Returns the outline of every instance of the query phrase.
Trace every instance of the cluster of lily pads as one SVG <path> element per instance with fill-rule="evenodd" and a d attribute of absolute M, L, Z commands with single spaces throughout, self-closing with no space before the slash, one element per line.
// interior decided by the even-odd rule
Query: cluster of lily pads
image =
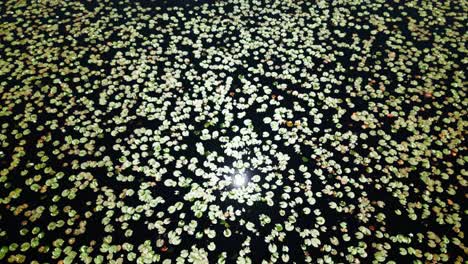
<path fill-rule="evenodd" d="M 468 7 L 464 1 L 375 1 L 367 0 L 269 1 L 251 0 L 203 1 L 110 1 L 8 0 L 0 5 L 0 263 L 399 263 L 466 263 L 468 250 L 463 242 L 467 178 L 465 130 L 468 102 L 466 98 L 466 14 Z"/>

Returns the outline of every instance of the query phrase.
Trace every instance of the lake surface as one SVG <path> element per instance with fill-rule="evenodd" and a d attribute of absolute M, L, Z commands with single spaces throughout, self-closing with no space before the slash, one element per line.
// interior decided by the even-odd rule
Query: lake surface
<path fill-rule="evenodd" d="M 467 4 L 461 1 L 258 1 L 238 0 L 216 1 L 12 1 L 0 3 L 0 263 L 397 263 L 464 263 L 467 259 L 463 228 L 466 217 L 466 108 L 466 24 Z"/>

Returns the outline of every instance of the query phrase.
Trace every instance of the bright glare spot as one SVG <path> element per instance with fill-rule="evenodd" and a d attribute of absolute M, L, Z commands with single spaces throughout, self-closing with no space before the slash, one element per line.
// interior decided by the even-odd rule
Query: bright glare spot
<path fill-rule="evenodd" d="M 244 185 L 246 180 L 244 175 L 242 174 L 236 174 L 234 177 L 234 181 L 233 179 L 234 185 L 238 186 L 242 186 Z"/>

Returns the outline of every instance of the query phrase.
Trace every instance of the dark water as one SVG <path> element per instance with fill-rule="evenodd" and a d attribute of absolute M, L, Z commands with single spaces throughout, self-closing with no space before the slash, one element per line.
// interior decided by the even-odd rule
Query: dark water
<path fill-rule="evenodd" d="M 99 252 L 105 236 L 112 236 L 112 245 L 134 244 L 133 252 L 139 256 L 138 246 L 149 240 L 161 259 L 176 259 L 184 249 L 190 250 L 193 245 L 206 249 L 212 241 L 217 249 L 208 253 L 209 263 L 216 262 L 223 251 L 227 254 L 226 263 L 235 263 L 247 237 L 251 238 L 249 258 L 256 264 L 271 258 L 265 239 L 278 224 L 283 224 L 292 215 L 296 215 L 295 230 L 287 232 L 277 248 L 286 245 L 289 249 L 289 263 L 320 262 L 327 256 L 335 263 L 350 262 L 371 263 L 384 248 L 387 255 L 384 262 L 393 261 L 397 263 L 430 262 L 427 256 L 401 255 L 400 248 L 413 247 L 431 255 L 447 254 L 449 264 L 466 259 L 463 248 L 453 244 L 453 238 L 463 239 L 455 223 L 437 223 L 436 206 L 445 217 L 456 212 L 461 219 L 454 222 L 463 223 L 466 218 L 463 203 L 466 188 L 464 164 L 466 149 L 464 128 L 466 111 L 465 89 L 461 86 L 459 98 L 450 92 L 459 72 L 464 72 L 463 29 L 465 5 L 455 2 L 442 8 L 432 17 L 445 19 L 445 24 L 428 24 L 428 5 L 443 6 L 429 1 L 409 3 L 356 3 L 334 2 L 319 8 L 320 3 L 311 2 L 189 1 L 146 1 L 76 2 L 68 1 L 56 6 L 52 3 L 26 5 L 15 8 L 13 2 L 4 2 L 1 7 L 2 32 L 28 32 L 23 35 L 14 33 L 13 40 L 3 36 L 0 106 L 11 111 L 0 116 L 0 124 L 9 124 L 2 128 L 1 191 L 0 224 L 1 228 L 0 247 L 29 242 L 37 235 L 30 234 L 33 227 L 39 227 L 44 236 L 37 247 L 22 252 L 18 249 L 8 253 L 2 262 L 19 253 L 27 257 L 24 262 L 55 263 L 65 257 L 52 258 L 53 242 L 60 237 L 65 240 L 64 249 L 72 236 L 77 240 L 70 246 L 78 255 L 71 263 L 85 262 L 78 257 L 81 247 L 91 245 L 89 256 L 95 258 L 99 255 L 127 263 L 127 252 L 122 250 L 113 254 Z M 169 145 L 169 154 L 175 157 L 197 157 L 201 164 L 214 151 L 225 158 L 224 165 L 232 164 L 236 159 L 226 153 L 225 145 L 216 140 L 204 141 L 205 156 L 195 151 L 203 129 L 216 130 L 231 140 L 240 133 L 231 130 L 234 125 L 242 127 L 245 119 L 252 120 L 254 133 L 270 132 L 269 137 L 259 137 L 264 145 L 270 139 L 278 145 L 278 150 L 290 156 L 286 169 L 274 171 L 284 178 L 273 190 L 260 187 L 261 198 L 272 190 L 275 203 L 272 207 L 261 201 L 249 206 L 234 199 L 219 200 L 226 189 L 212 189 L 217 201 L 210 203 L 225 209 L 231 206 L 242 211 L 242 219 L 257 224 L 258 232 L 252 233 L 237 219 L 214 223 L 204 214 L 199 219 L 190 208 L 194 203 L 185 199 L 191 188 L 164 186 L 164 180 L 174 178 L 175 162 L 163 163 L 168 158 L 150 149 L 148 158 L 140 158 L 140 165 L 119 170 L 123 151 L 111 148 L 118 143 L 134 153 L 141 150 L 131 150 L 131 140 L 140 137 L 135 131 L 141 128 L 152 130 L 177 141 L 178 146 L 187 145 L 187 149 L 178 151 Z M 184 74 L 191 70 L 201 77 L 196 83 L 202 86 L 210 75 L 225 83 L 223 73 L 233 78 L 231 87 L 224 96 L 234 105 L 250 97 L 243 86 L 243 79 L 270 88 L 271 92 L 258 88 L 255 96 L 284 97 L 279 106 L 292 110 L 296 101 L 306 112 L 293 111 L 295 120 L 307 120 L 311 128 L 319 128 L 310 135 L 302 134 L 311 144 L 299 143 L 302 154 L 295 153 L 294 146 L 273 139 L 276 134 L 263 120 L 274 115 L 276 107 L 270 104 L 266 112 L 256 112 L 262 103 L 254 102 L 245 111 L 245 117 L 228 121 L 212 98 L 202 105 L 220 119 L 212 124 L 207 116 L 197 121 L 198 112 L 190 111 L 190 117 L 180 122 L 172 120 L 177 116 L 177 106 L 192 100 L 206 98 L 218 92 L 213 89 L 199 92 Z M 192 220 L 197 221 L 197 232 L 210 228 L 216 231 L 216 237 L 198 239 L 183 232 L 181 244 L 164 249 L 154 246 L 157 239 L 168 239 L 168 234 L 149 229 L 147 224 L 161 219 L 156 215 L 179 201 L 184 202 L 185 226 Z M 411 143 L 427 140 L 429 151 L 444 151 L 448 144 L 436 145 L 435 140 L 440 132 L 435 127 L 454 133 L 459 142 L 449 144 L 456 155 L 428 156 L 429 166 L 384 161 L 385 152 L 397 148 L 389 142 L 410 143 L 410 151 L 397 151 L 400 158 L 406 154 L 421 157 L 417 151 L 420 146 Z M 278 67 L 293 68 L 286 50 L 299 51 L 315 64 L 304 72 L 308 75 L 341 77 L 341 83 L 321 82 L 321 88 L 307 88 L 310 79 L 297 72 L 293 74 L 297 81 L 254 72 L 254 68 L 271 59 L 273 72 L 285 71 Z M 301 16 L 305 25 L 316 23 L 317 15 L 341 13 L 344 21 L 361 23 L 361 30 L 348 24 L 341 25 L 327 15 L 315 29 L 304 29 L 299 41 L 289 41 L 296 32 L 287 32 L 274 41 L 278 48 L 270 48 L 268 40 L 273 38 L 259 31 L 274 20 L 284 24 Z M 160 196 L 166 201 L 138 220 L 123 221 L 121 208 L 107 205 L 96 211 L 96 205 L 107 199 L 133 207 L 145 205 L 136 194 L 144 183 L 153 183 L 149 189 L 153 197 Z M 209 58 L 209 51 L 214 50 L 236 56 L 232 48 L 242 41 L 241 30 L 263 46 L 251 48 L 230 71 L 203 67 L 204 63 L 215 65 Z M 206 16 L 208 26 L 215 18 L 238 19 L 241 26 L 217 32 L 210 43 L 193 32 L 184 32 L 188 22 Z M 165 51 L 150 62 L 155 79 L 145 78 L 143 83 L 122 79 L 133 71 L 132 64 L 143 67 L 137 60 L 153 49 Z M 150 82 L 163 86 L 172 68 L 165 63 L 180 61 L 180 54 L 170 54 L 171 47 L 183 52 L 187 68 L 181 69 L 180 86 L 166 88 L 162 92 L 148 86 Z M 340 243 L 327 253 L 324 247 L 306 246 L 298 230 L 319 229 L 321 245 L 329 244 L 332 237 L 340 237 Z M 337 132 L 368 135 L 367 139 L 358 138 L 352 150 L 341 152 L 335 149 L 334 142 L 347 143 L 344 139 L 321 140 Z M 313 206 L 306 202 L 304 187 L 307 180 L 298 170 L 304 164 L 310 172 L 322 167 L 325 178 L 311 176 L 309 189 L 317 195 Z M 331 88 L 325 97 L 343 100 L 334 107 L 327 107 L 324 99 L 314 98 L 314 106 L 292 94 L 320 93 L 328 83 Z M 300 192 L 290 192 L 291 198 L 301 197 L 305 202 L 288 209 L 285 215 L 281 215 L 279 204 L 287 186 L 300 188 Z M 352 113 L 366 111 L 373 113 L 381 133 L 372 135 L 362 121 L 353 120 Z M 64 56 L 45 54 L 41 40 L 60 51 L 81 50 L 84 54 L 73 63 Z M 319 35 L 321 27 L 328 36 L 317 41 L 333 59 L 317 56 L 315 50 L 308 50 L 305 41 Z M 153 156 L 167 171 L 160 182 L 137 167 L 149 166 Z M 164 97 L 169 106 L 157 105 L 168 114 L 151 116 L 141 112 L 150 100 Z M 46 179 L 57 179 L 58 188 L 42 192 L 31 190 L 29 181 L 36 175 L 43 175 L 37 184 L 46 185 Z M 84 143 L 73 146 L 67 143 L 67 137 L 92 139 L 95 149 L 81 156 L 72 150 L 84 150 Z M 47 230 L 48 223 L 75 218 L 62 210 L 68 207 L 74 209 L 79 218 L 52 231 Z M 388 108 L 397 109 L 399 117 L 416 127 L 415 131 L 396 127 L 397 118 L 383 113 Z M 428 231 L 450 240 L 445 249 L 429 246 Z M 372 207 L 368 221 L 359 220 L 357 207 L 367 199 Z M 89 173 L 98 186 L 79 189 L 84 183 L 72 178 L 81 173 Z M 180 172 L 205 189 L 207 181 L 184 166 Z M 125 53 L 136 49 L 132 63 L 122 66 L 116 64 L 119 52 Z M 356 181 L 347 185 L 355 194 L 354 198 L 347 197 L 345 187 L 336 185 L 341 174 Z M 418 64 L 426 55 L 420 55 L 411 66 L 406 63 L 419 53 L 445 59 L 428 61 L 430 70 Z M 366 244 L 366 255 L 349 259 L 349 247 Z M 329 202 L 356 206 L 351 213 L 339 212 L 330 208 Z M 306 207 L 319 210 L 326 223 L 318 226 L 314 214 L 305 215 L 302 210 Z M 196 57 L 196 48 L 178 41 L 177 35 L 200 43 L 203 53 Z M 370 156 L 373 147 L 384 157 L 359 164 L 353 159 Z M 366 12 L 369 17 L 383 18 L 385 30 L 372 33 L 378 26 L 374 19 L 355 19 Z M 426 38 L 414 34 L 410 21 L 416 21 L 429 32 Z M 365 40 L 374 39 L 368 50 L 355 50 L 339 44 L 350 44 L 358 38 L 358 46 L 365 47 Z M 391 66 L 387 58 L 389 50 L 396 52 L 404 66 Z M 177 229 L 180 215 L 166 215 L 171 221 L 165 226 L 168 231 Z M 264 184 L 266 174 L 252 166 L 245 172 L 248 178 L 258 174 Z M 44 207 L 44 214 L 32 221 L 25 211 Z M 111 162 L 91 167 L 72 167 L 73 163 L 100 162 L 106 158 Z M 84 234 L 67 234 L 66 228 L 78 229 L 80 220 L 87 225 Z M 111 88 L 102 81 L 109 77 L 115 81 L 132 89 Z M 140 25 L 136 39 L 125 39 L 125 30 Z M 441 186 L 442 191 L 434 190 L 422 176 L 426 173 Z M 316 107 L 323 116 L 319 125 L 313 124 L 312 107 Z M 362 226 L 371 229 L 371 233 L 358 240 L 354 235 Z M 19 198 L 8 201 L 4 198 L 17 187 L 22 190 Z M 254 145 L 249 145 L 243 159 L 249 161 L 255 157 Z M 193 125 L 188 136 L 180 136 L 185 129 L 177 127 L 178 122 Z M 332 186 L 333 191 L 344 193 L 343 197 L 323 194 L 326 186 Z M 24 123 L 32 132 L 18 140 L 13 131 L 25 131 Z M 346 223 L 350 241 L 342 240 L 341 222 Z M 120 227 L 125 221 L 134 233 L 127 238 Z M 264 226 L 259 225 L 260 214 L 268 215 L 272 222 Z M 162 12 L 181 19 L 177 22 L 158 18 Z M 417 220 L 411 220 L 408 215 L 412 202 L 416 207 Z M 92 54 L 99 54 L 104 62 L 100 65 L 89 61 Z M 412 237 L 410 243 L 392 241 L 398 235 Z M 47 208 L 54 204 L 60 209 L 58 215 L 50 216 Z M 116 231 L 104 231 L 106 214 Z M 329 160 L 353 171 L 339 173 Z M 412 117 L 433 122 L 427 130 Z M 319 147 L 334 156 L 312 156 Z M 407 177 L 395 176 L 394 169 L 408 169 Z M 110 94 L 105 105 L 100 105 L 100 97 L 108 89 Z M 134 197 L 118 197 L 127 189 L 135 190 Z M 67 199 L 64 190 L 76 191 L 76 199 Z M 379 82 L 386 84 L 381 94 L 373 97 L 372 90 L 379 91 Z M 45 135 L 52 138 L 41 147 L 36 144 Z M 433 212 L 425 219 L 421 219 L 422 207 Z M 448 179 L 442 181 L 436 170 L 449 173 Z M 424 96 L 427 91 L 443 93 L 440 97 Z M 110 109 L 109 102 L 119 102 L 127 105 Z M 46 86 L 59 88 L 55 93 L 40 90 Z M 13 211 L 21 205 L 28 205 L 18 216 Z M 94 124 L 99 131 L 87 136 L 80 129 L 91 132 Z M 227 238 L 221 234 L 228 226 L 233 235 Z M 156 36 L 162 36 L 155 45 L 146 41 Z M 361 93 L 356 87 L 355 81 L 359 77 L 362 81 Z M 341 110 L 345 110 L 336 123 L 332 117 Z M 117 175 L 136 177 L 134 181 L 125 181 Z M 452 36 L 458 41 L 450 41 L 449 29 L 460 34 Z M 39 252 L 40 245 L 51 247 L 47 253 Z M 49 159 L 41 162 L 40 151 L 47 153 Z M 24 147 L 24 155 L 16 159 L 19 147 Z M 287 179 L 290 169 L 294 170 L 295 180 Z M 367 71 L 358 64 L 365 56 Z M 57 30 L 47 30 L 40 27 L 58 25 Z M 268 56 L 262 53 L 262 49 L 277 51 Z M 405 202 L 397 197 L 401 192 L 407 193 Z M 149 18 L 157 18 L 155 26 L 148 25 Z M 118 122 L 112 119 L 117 115 L 128 119 Z M 48 174 L 39 166 L 50 167 L 53 172 Z M 25 235 L 19 234 L 22 227 L 31 231 Z M 414 115 L 415 106 L 426 109 Z M 339 37 L 335 30 L 346 32 L 345 37 Z M 121 126 L 125 126 L 126 130 L 111 134 Z M 376 219 L 379 213 L 386 215 L 383 221 Z M 456 205 L 445 207 L 448 198 Z M 97 84 L 91 88 L 83 88 L 86 83 Z M 28 119 L 33 113 L 38 117 L 33 122 Z M 77 71 L 64 74 L 65 67 Z M 58 77 L 65 86 L 53 82 Z M 100 155 L 96 154 L 99 147 L 105 147 Z M 34 16 L 34 9 L 45 12 Z M 235 115 L 242 111 L 235 108 L 231 112 Z M 397 91 L 399 87 L 405 87 L 404 94 Z M 78 117 L 74 125 L 69 116 Z M 72 80 L 87 75 L 87 80 Z M 53 151 L 61 148 L 62 157 Z M 90 33 L 101 28 L 96 37 Z M 54 196 L 62 196 L 58 202 L 53 201 Z M 390 135 L 391 140 L 386 140 L 382 133 Z M 63 172 L 63 178 L 57 178 L 57 172 Z M 86 212 L 93 212 L 91 217 L 85 218 Z M 240 12 L 238 6 L 249 6 Z M 35 131 L 41 125 L 45 126 L 42 131 Z M 457 193 L 447 193 L 453 187 Z M 345 69 L 337 72 L 339 64 Z M 276 164 L 278 157 L 270 156 Z M 404 79 L 397 76 L 404 71 Z M 170 119 L 170 127 L 163 126 Z M 26 41 L 15 44 L 15 39 Z M 286 90 L 279 86 L 286 83 Z"/>

